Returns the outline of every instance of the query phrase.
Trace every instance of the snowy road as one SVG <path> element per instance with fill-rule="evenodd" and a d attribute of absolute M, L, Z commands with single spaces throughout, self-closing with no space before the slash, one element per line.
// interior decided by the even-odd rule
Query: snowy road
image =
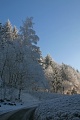
<path fill-rule="evenodd" d="M 36 107 L 31 107 L 33 108 L 27 108 L 23 109 L 22 107 L 22 109 L 10 112 L 0 115 L 0 120 L 33 120 L 33 117 Z"/>

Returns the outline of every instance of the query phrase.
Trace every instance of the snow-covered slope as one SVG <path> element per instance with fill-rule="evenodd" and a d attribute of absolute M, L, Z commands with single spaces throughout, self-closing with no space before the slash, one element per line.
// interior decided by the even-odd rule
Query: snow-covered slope
<path fill-rule="evenodd" d="M 39 92 L 35 91 L 31 92 L 33 91 L 29 92 L 32 96 L 41 101 L 49 100 L 61 97 L 62 95 L 63 97 L 63 94 L 53 93 L 45 92 L 41 92 L 37 91 Z"/>
<path fill-rule="evenodd" d="M 34 119 L 37 120 L 80 120 L 80 95 L 73 95 L 71 96 L 64 96 L 59 98 L 51 99 L 53 100 L 48 100 L 44 102 L 39 105 L 35 112 Z"/>
<path fill-rule="evenodd" d="M 80 95 L 70 95 L 72 96 L 66 95 L 55 94 L 44 92 L 45 93 L 40 92 L 36 92 L 28 93 L 24 92 L 21 97 L 22 99 L 23 97 L 23 105 L 21 105 L 21 102 L 17 102 L 16 105 L 17 106 L 4 105 L 0 103 L 1 105 L 0 110 L 0 114 L 2 114 L 6 112 L 19 109 L 27 107 L 25 108 L 28 108 L 37 106 L 37 107 L 36 111 L 35 109 L 34 120 L 80 120 Z"/>
<path fill-rule="evenodd" d="M 6 101 L 2 103 L 0 103 L 1 107 L 0 108 L 0 115 L 7 112 L 19 109 L 27 107 L 25 108 L 28 108 L 33 107 L 38 105 L 40 102 L 39 100 L 27 93 L 23 93 L 21 97 L 23 101 L 21 102 L 16 101 L 18 102 L 14 101 L 16 102 L 8 102 Z M 17 105 L 10 105 L 7 103 L 13 103 L 11 104 L 15 103 Z M 5 103 L 6 103 L 6 104 L 5 105 Z"/>

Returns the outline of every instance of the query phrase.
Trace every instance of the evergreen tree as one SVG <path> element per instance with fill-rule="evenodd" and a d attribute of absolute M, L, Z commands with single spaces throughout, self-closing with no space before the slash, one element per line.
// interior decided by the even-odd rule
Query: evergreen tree
<path fill-rule="evenodd" d="M 61 92 L 62 94 L 62 81 L 61 77 L 60 72 L 56 67 L 54 70 L 53 68 L 53 74 L 52 81 L 53 91 L 57 93 L 57 92 Z"/>
<path fill-rule="evenodd" d="M 24 44 L 31 48 L 33 52 L 34 51 L 40 53 L 39 47 L 36 46 L 36 45 L 39 40 L 39 38 L 36 34 L 35 30 L 33 28 L 34 23 L 32 22 L 33 18 L 31 17 L 29 18 L 27 18 L 26 21 L 23 22 L 23 26 L 20 27 L 20 30 L 23 44 Z"/>
<path fill-rule="evenodd" d="M 34 18 L 31 17 L 29 18 L 27 18 L 26 21 L 23 22 L 23 26 L 21 27 L 20 28 L 21 34 L 23 38 L 24 43 L 27 45 L 31 46 L 33 44 L 37 44 L 38 40 L 39 42 L 39 37 L 37 36 L 35 31 L 33 29 L 33 24 L 32 19 Z"/>
<path fill-rule="evenodd" d="M 18 38 L 18 31 L 15 25 L 13 28 L 13 40 Z"/>
<path fill-rule="evenodd" d="M 0 47 L 3 48 L 4 44 L 4 28 L 1 22 L 0 25 Z"/>
<path fill-rule="evenodd" d="M 47 80 L 48 79 L 50 87 L 50 91 L 54 92 L 58 92 L 62 93 L 63 88 L 62 87 L 62 79 L 61 75 L 60 66 L 54 61 L 52 59 L 50 56 L 51 55 L 47 55 L 44 59 L 45 69 L 44 69 Z"/>
<path fill-rule="evenodd" d="M 44 59 L 45 68 L 49 68 L 47 67 L 51 66 L 52 62 L 52 59 L 50 55 L 48 54 Z"/>
<path fill-rule="evenodd" d="M 30 90 L 31 89 L 37 90 L 44 89 L 45 89 L 47 85 L 43 70 L 42 69 L 42 68 L 38 62 L 39 58 L 40 60 L 40 55 L 39 48 L 37 47 L 35 42 L 32 41 L 37 41 L 36 37 L 34 40 L 34 37 L 35 35 L 38 38 L 36 34 L 32 34 L 31 30 L 32 31 L 33 31 L 30 25 L 32 22 L 30 24 L 28 20 L 28 24 L 27 22 L 29 28 L 27 29 L 26 33 L 30 31 L 29 36 L 32 36 L 33 36 L 32 38 L 30 37 L 28 40 L 29 41 L 30 39 L 30 44 L 24 44 L 23 40 L 24 41 L 27 40 L 27 37 L 26 35 L 24 40 L 24 34 L 19 34 L 19 36 L 17 39 L 17 31 L 15 26 L 12 30 L 12 26 L 9 20 L 8 21 L 3 27 L 4 27 L 4 35 L 3 39 L 5 42 L 4 41 L 4 46 L 3 50 L 0 46 L 0 76 L 3 82 L 3 86 L 4 92 L 3 91 L 4 97 L 5 98 L 7 96 L 6 91 L 8 86 L 11 89 L 8 91 L 13 91 L 13 88 L 17 88 L 19 92 L 18 93 L 18 99 L 20 99 L 21 93 L 22 90 L 26 88 Z M 10 98 L 12 99 L 12 94 Z M 10 94 L 12 93 L 10 92 L 9 92 Z M 16 40 L 13 40 L 14 39 Z"/>
<path fill-rule="evenodd" d="M 13 39 L 13 33 L 12 26 L 9 20 L 4 24 L 4 37 L 5 41 L 12 41 Z"/>

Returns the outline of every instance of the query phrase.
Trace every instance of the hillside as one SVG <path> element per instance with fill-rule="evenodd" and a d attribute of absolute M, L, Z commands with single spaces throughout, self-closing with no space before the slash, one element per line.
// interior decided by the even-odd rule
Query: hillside
<path fill-rule="evenodd" d="M 57 92 L 67 94 L 73 94 L 80 93 L 80 72 L 77 70 L 76 70 L 70 66 L 62 63 L 61 65 L 56 62 L 53 60 L 52 59 L 48 54 L 43 60 L 43 66 L 45 74 L 46 77 L 50 86 L 50 91 L 53 92 Z"/>

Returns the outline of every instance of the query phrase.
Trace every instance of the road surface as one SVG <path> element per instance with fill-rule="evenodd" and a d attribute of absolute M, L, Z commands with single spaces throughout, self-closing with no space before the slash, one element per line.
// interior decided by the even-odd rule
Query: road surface
<path fill-rule="evenodd" d="M 23 109 L 13 111 L 0 115 L 0 120 L 34 120 L 34 118 L 33 118 L 36 107 L 31 107 L 33 108 L 21 108 Z"/>

